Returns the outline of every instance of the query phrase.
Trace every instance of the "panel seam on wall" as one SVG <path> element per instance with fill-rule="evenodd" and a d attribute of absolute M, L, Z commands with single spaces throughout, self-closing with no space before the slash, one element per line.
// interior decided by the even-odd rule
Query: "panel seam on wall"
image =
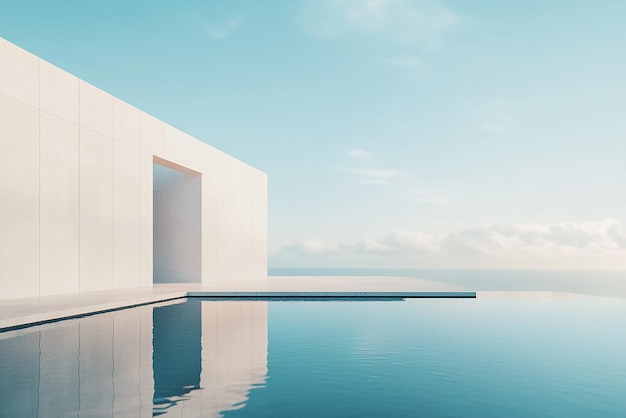
<path fill-rule="evenodd" d="M 143 211 L 143 166 L 143 153 L 141 145 L 142 135 L 142 122 L 141 111 L 139 111 L 139 268 L 139 287 L 143 287 L 143 271 L 144 267 L 143 256 L 144 258 L 143 249 L 143 221 L 142 217 Z"/>
<path fill-rule="evenodd" d="M 80 180 L 81 154 L 81 143 L 80 120 L 80 82 L 78 82 L 78 113 L 79 123 L 75 125 L 76 132 L 78 145 L 77 150 L 77 159 L 78 163 L 76 168 L 77 170 L 77 204 L 78 206 L 76 223 L 77 221 L 77 277 L 76 275 L 78 293 L 80 293 L 81 276 L 80 271 L 80 217 L 81 219 L 80 205 L 81 195 L 80 188 L 81 178 Z"/>
<path fill-rule="evenodd" d="M 33 106 L 32 104 L 25 102 L 14 97 L 6 95 L 2 93 L 0 93 L 0 96 L 6 99 L 16 102 L 34 109 L 38 110 L 40 109 L 36 106 Z"/>
<path fill-rule="evenodd" d="M 82 181 L 81 176 L 81 164 L 82 160 L 81 149 L 82 142 L 81 111 L 81 83 L 79 80 L 78 85 L 78 189 L 79 187 L 78 194 L 78 293 L 82 292 L 81 291 L 82 278 L 81 273 L 81 257 L 82 253 L 81 240 L 81 223 L 82 216 L 81 209 L 81 185 Z"/>
<path fill-rule="evenodd" d="M 116 179 L 116 152 L 115 127 L 115 98 L 113 98 L 112 103 L 112 138 L 113 156 L 112 179 L 113 191 L 112 214 L 113 214 L 112 221 L 113 234 L 112 245 L 112 263 L 113 261 L 112 269 L 113 273 L 112 282 L 112 288 L 116 290 L 116 247 L 115 245 L 117 232 L 116 203 L 116 195 L 115 191 Z"/>
<path fill-rule="evenodd" d="M 37 108 L 38 112 L 37 114 L 38 118 L 38 205 L 39 209 L 38 218 L 38 272 L 37 276 L 38 280 L 38 295 L 41 296 L 41 215 L 41 164 L 41 90 L 41 60 L 37 59 L 38 71 L 38 104 Z"/>
<path fill-rule="evenodd" d="M 113 166 L 111 172 L 113 179 L 113 239 L 111 243 L 111 247 L 113 254 L 113 289 L 117 289 L 116 282 L 117 271 L 116 266 L 116 260 L 117 258 L 115 248 L 115 238 L 117 234 L 117 219 L 115 199 L 115 160 L 118 158 L 115 158 L 115 149 L 118 148 L 115 144 L 115 97 L 112 101 L 113 111 L 113 132 L 111 140 L 113 147 Z"/>
<path fill-rule="evenodd" d="M 42 109 L 40 107 L 39 111 L 46 114 L 51 116 L 57 119 L 64 121 L 73 125 L 76 125 L 76 123 L 66 118 L 50 112 Z"/>

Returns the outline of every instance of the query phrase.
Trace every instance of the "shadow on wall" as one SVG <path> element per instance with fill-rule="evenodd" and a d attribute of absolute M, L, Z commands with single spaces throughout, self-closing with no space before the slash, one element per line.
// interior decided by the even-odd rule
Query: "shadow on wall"
<path fill-rule="evenodd" d="M 155 163 L 153 167 L 153 271 L 154 283 L 201 283 L 202 247 L 202 190 L 201 175 L 188 169 L 184 172 Z"/>

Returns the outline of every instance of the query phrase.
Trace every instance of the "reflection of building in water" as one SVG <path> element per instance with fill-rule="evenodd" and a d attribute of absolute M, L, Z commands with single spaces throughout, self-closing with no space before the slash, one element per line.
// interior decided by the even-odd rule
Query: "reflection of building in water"
<path fill-rule="evenodd" d="M 155 413 L 166 410 L 176 404 L 177 400 L 185 400 L 184 396 L 193 390 L 200 389 L 201 355 L 201 333 L 202 329 L 201 304 L 191 302 L 180 304 L 160 307 L 153 309 L 153 343 L 154 401 Z"/>
<path fill-rule="evenodd" d="M 248 398 L 248 392 L 254 387 L 264 384 L 267 371 L 268 326 L 267 311 L 267 302 L 235 302 L 203 303 L 202 308 L 203 328 L 202 343 L 203 349 L 201 385 L 206 394 L 202 396 L 202 411 L 212 412 L 202 416 L 217 416 L 220 411 L 243 407 Z"/>
<path fill-rule="evenodd" d="M 254 386 L 264 383 L 267 370 L 267 302 L 255 301 L 201 302 L 192 300 L 187 303 L 154 309 L 154 354 L 155 414 L 167 411 L 168 416 L 201 416 L 205 417 L 220 416 L 219 412 L 242 406 L 247 399 L 247 394 Z M 179 341 L 190 341 L 194 344 L 182 346 Z"/>
<path fill-rule="evenodd" d="M 146 307 L 87 317 L 20 331 L 14 331 L 0 334 L 0 351 L 2 358 L 0 378 L 0 403 L 4 415 L 12 417 L 51 417 L 74 416 L 84 417 L 113 416 L 152 417 L 152 319 L 151 308 Z"/>
<path fill-rule="evenodd" d="M 204 302 L 192 301 L 154 308 L 148 307 L 131 309 L 0 334 L 0 402 L 2 413 L 12 417 L 29 416 L 45 417 L 74 416 L 86 417 L 105 416 L 149 417 L 164 412 L 169 416 L 220 416 L 218 412 L 241 407 L 253 387 L 263 383 L 266 375 L 267 343 L 267 303 L 254 301 L 226 302 Z"/>

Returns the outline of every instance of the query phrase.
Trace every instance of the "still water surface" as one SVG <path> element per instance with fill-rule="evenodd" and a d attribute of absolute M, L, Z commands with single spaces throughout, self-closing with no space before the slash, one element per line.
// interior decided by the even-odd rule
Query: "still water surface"
<path fill-rule="evenodd" d="M 398 301 L 206 301 L 196 300 L 136 308 L 0 334 L 0 417 L 129 416 L 319 417 L 323 416 L 386 417 L 590 417 L 625 416 L 626 410 L 626 299 L 544 292 L 482 292 L 477 299 L 425 299 Z"/>

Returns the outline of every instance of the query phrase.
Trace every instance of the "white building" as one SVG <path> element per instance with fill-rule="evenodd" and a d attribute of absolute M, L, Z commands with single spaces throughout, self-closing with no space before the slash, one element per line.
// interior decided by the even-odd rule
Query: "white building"
<path fill-rule="evenodd" d="M 0 38 L 0 299 L 143 287 L 162 282 L 209 283 L 263 280 L 267 270 L 267 178 L 266 174 L 184 133 Z"/>

